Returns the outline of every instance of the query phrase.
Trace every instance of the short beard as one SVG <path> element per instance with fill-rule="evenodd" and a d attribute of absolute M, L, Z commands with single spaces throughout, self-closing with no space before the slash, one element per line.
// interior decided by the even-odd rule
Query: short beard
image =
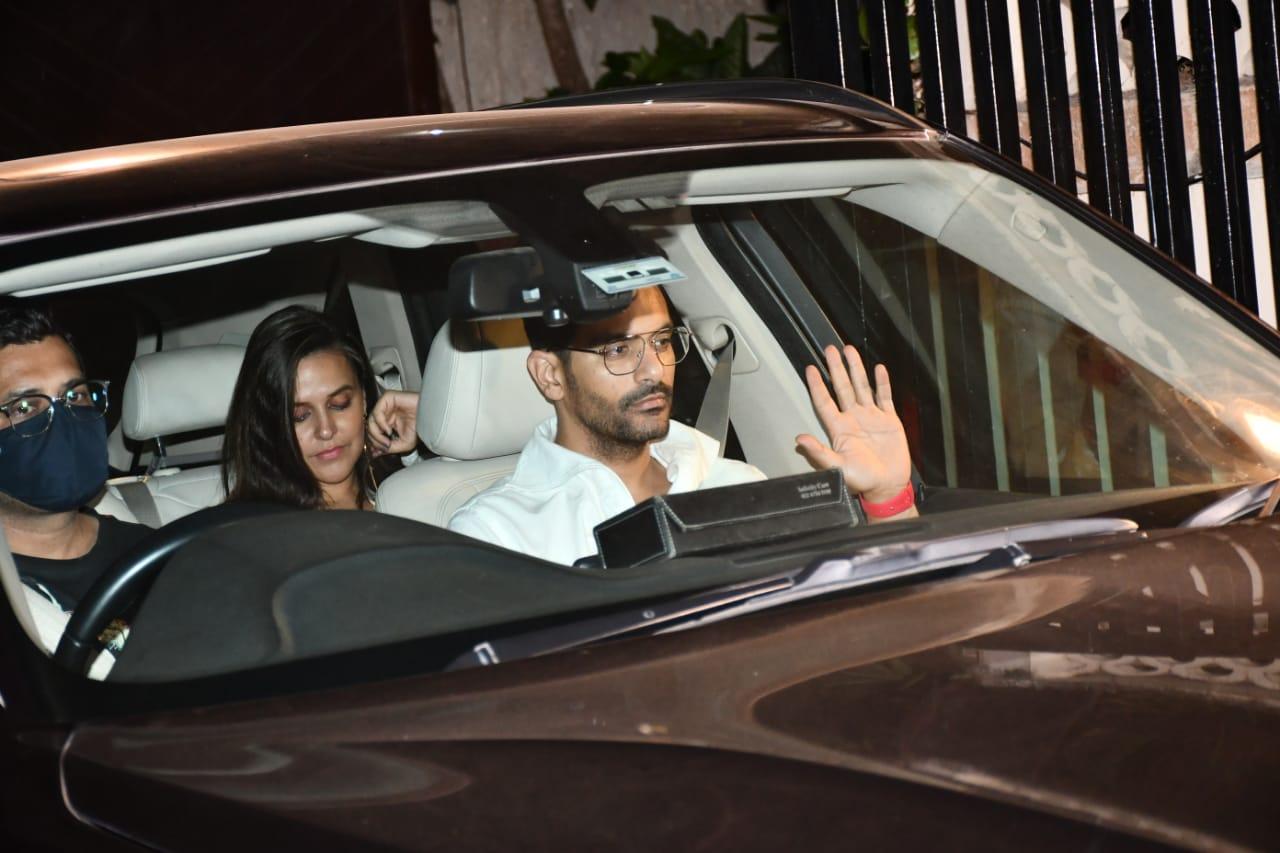
<path fill-rule="evenodd" d="M 664 395 L 669 403 L 672 398 L 672 388 L 661 381 L 635 389 L 613 404 L 600 395 L 582 388 L 575 380 L 571 371 L 566 371 L 566 385 L 574 397 L 573 412 L 587 430 L 595 457 L 602 459 L 623 459 L 632 458 L 644 450 L 648 443 L 665 438 L 669 432 L 670 420 L 669 414 L 659 422 L 642 425 L 634 423 L 626 417 L 628 410 L 637 402 L 656 393 Z"/>

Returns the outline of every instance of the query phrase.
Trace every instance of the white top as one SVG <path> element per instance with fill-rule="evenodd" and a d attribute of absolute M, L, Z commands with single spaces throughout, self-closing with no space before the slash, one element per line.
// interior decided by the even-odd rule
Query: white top
<path fill-rule="evenodd" d="M 71 612 L 65 612 L 47 596 L 23 583 L 22 587 L 28 607 L 41 642 L 46 650 L 51 654 L 55 651 L 71 616 Z M 93 680 L 104 680 L 115 662 L 114 654 L 104 648 L 95 657 L 88 674 Z"/>
<path fill-rule="evenodd" d="M 635 501 L 620 477 L 603 463 L 555 444 L 556 422 L 554 416 L 540 424 L 522 451 L 514 471 L 465 503 L 450 519 L 448 529 L 504 547 L 564 565 L 597 552 L 592 530 L 599 523 L 635 505 Z M 717 457 L 718 441 L 672 419 L 667 438 L 650 444 L 650 453 L 665 468 L 672 493 L 759 481 L 767 478 L 759 469 L 743 462 Z"/>

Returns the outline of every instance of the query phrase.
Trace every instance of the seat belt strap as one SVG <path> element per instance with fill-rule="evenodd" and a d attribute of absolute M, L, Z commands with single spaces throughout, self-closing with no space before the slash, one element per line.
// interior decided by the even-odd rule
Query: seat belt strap
<path fill-rule="evenodd" d="M 729 425 L 729 408 L 732 367 L 736 347 L 732 331 L 726 328 L 729 338 L 728 342 L 718 352 L 714 368 L 706 389 L 696 422 L 695 428 L 714 439 L 718 442 L 717 457 L 724 457 Z"/>
<path fill-rule="evenodd" d="M 146 479 L 113 484 L 126 504 L 139 522 L 153 528 L 161 527 L 162 523 L 154 497 L 147 486 Z"/>

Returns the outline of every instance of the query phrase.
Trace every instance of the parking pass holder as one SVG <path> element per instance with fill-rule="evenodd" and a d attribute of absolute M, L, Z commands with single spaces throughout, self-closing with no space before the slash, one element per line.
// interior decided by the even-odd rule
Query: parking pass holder
<path fill-rule="evenodd" d="M 666 259 L 660 256 L 653 256 L 634 260 L 583 268 L 581 274 L 605 293 L 615 294 L 651 286 L 667 284 L 686 279 L 685 275 Z"/>
<path fill-rule="evenodd" d="M 656 496 L 597 525 L 594 534 L 602 566 L 607 569 L 638 566 L 649 562 L 767 542 L 786 537 L 857 525 L 865 521 L 860 509 L 851 499 L 842 474 L 837 468 L 745 484 Z"/>

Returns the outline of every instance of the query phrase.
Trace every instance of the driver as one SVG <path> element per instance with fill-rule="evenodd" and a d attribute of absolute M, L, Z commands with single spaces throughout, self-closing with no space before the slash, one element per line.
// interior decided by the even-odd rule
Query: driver
<path fill-rule="evenodd" d="M 526 364 L 531 378 L 556 414 L 540 425 L 522 451 L 514 472 L 465 503 L 449 521 L 451 530 L 564 565 L 596 552 L 593 530 L 597 524 L 655 495 L 756 481 L 765 475 L 749 464 L 717 457 L 717 441 L 670 418 L 675 366 L 689 350 L 689 332 L 674 326 L 664 295 L 657 287 L 639 290 L 628 310 L 598 322 L 551 328 L 531 319 L 525 322 L 532 349 Z M 815 469 L 838 468 L 873 522 L 915 516 L 910 460 L 903 427 L 894 410 L 887 369 L 877 366 L 874 396 L 856 349 L 847 345 L 843 355 L 833 346 L 824 353 L 836 395 L 834 400 L 815 366 L 807 367 L 806 378 L 813 405 L 830 443 L 805 434 L 796 438 L 797 448 Z M 388 394 L 379 401 L 370 420 L 370 437 L 378 446 L 391 447 L 390 428 L 411 436 L 417 395 Z"/>
<path fill-rule="evenodd" d="M 151 531 L 148 527 L 97 514 L 86 506 L 102 492 L 107 478 L 106 383 L 87 380 L 69 335 L 55 324 L 47 313 L 17 298 L 0 296 L 0 520 L 22 581 L 66 613 L 74 609 L 99 575 L 112 561 Z"/>

